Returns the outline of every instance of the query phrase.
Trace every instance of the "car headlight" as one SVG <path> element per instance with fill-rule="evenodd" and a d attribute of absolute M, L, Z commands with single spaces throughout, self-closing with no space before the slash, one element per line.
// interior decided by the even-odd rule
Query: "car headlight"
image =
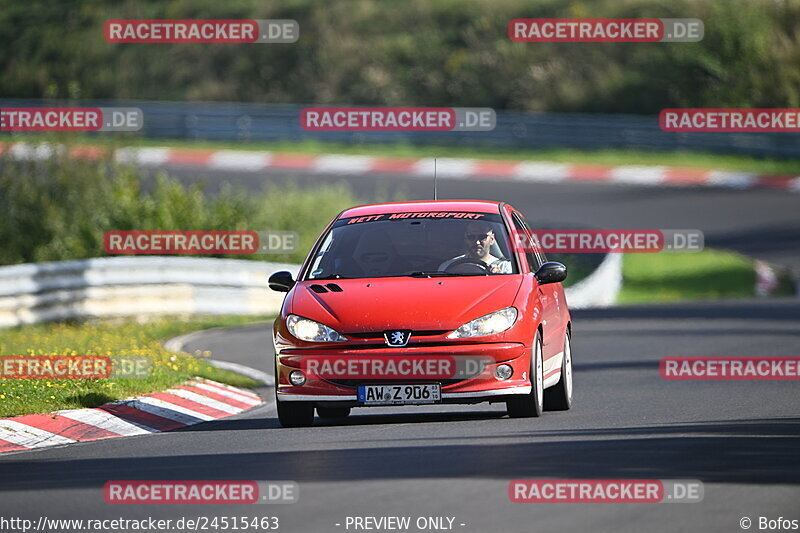
<path fill-rule="evenodd" d="M 289 315 L 286 322 L 287 327 L 292 335 L 301 340 L 309 342 L 343 342 L 348 339 L 336 331 L 329 327 L 309 319 L 304 318 L 296 315 Z"/>
<path fill-rule="evenodd" d="M 500 333 L 510 328 L 514 323 L 518 315 L 517 309 L 513 307 L 510 307 L 491 313 L 471 321 L 463 325 L 448 336 L 448 338 L 461 338 L 485 336 Z"/>

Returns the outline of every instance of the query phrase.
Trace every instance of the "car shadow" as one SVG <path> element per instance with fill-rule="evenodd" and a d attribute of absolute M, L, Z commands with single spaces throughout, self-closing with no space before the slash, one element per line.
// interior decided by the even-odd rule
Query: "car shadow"
<path fill-rule="evenodd" d="M 504 479 L 531 478 L 589 478 L 698 479 L 707 483 L 800 484 L 800 461 L 796 455 L 800 444 L 800 418 L 765 420 L 734 420 L 661 426 L 548 431 L 515 435 L 528 439 L 522 442 L 497 443 L 497 436 L 476 435 L 456 439 L 427 434 L 424 445 L 371 446 L 366 436 L 362 445 L 345 449 L 269 450 L 268 439 L 264 439 L 264 451 L 236 453 L 225 452 L 216 447 L 214 453 L 166 453 L 157 456 L 76 458 L 39 460 L 36 455 L 14 455 L 0 462 L 0 491 L 85 487 L 101 488 L 106 481 L 114 479 L 252 479 L 257 476 L 305 482 L 462 478 Z M 320 428 L 283 429 L 299 443 L 310 443 Z M 254 428 L 252 420 L 232 420 L 229 430 Z M 476 442 L 494 436 L 492 443 Z"/>
<path fill-rule="evenodd" d="M 450 412 L 386 413 L 374 413 L 374 409 L 354 408 L 351 416 L 338 419 L 325 419 L 315 416 L 314 427 L 354 426 L 386 424 L 400 424 L 405 423 L 424 424 L 465 421 L 495 420 L 507 415 L 504 407 L 499 406 L 493 411 L 465 411 L 461 410 Z M 229 431 L 259 429 L 283 429 L 275 416 L 271 418 L 223 419 L 185 427 L 175 430 L 175 432 L 188 432 Z"/>

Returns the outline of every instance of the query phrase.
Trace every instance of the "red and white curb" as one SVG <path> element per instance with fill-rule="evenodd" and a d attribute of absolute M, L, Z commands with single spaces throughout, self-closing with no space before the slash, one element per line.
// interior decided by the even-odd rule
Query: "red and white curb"
<path fill-rule="evenodd" d="M 202 422 L 224 418 L 237 414 L 262 404 L 263 400 L 257 395 L 249 391 L 202 378 L 196 378 L 168 390 L 106 404 L 96 408 L 65 410 L 47 414 L 26 415 L 7 419 L 0 419 L 0 453 L 42 448 L 110 438 L 149 434 L 172 430 Z"/>
<path fill-rule="evenodd" d="M 490 179 L 542 183 L 576 182 L 621 184 L 646 186 L 715 187 L 739 189 L 768 188 L 800 192 L 800 176 L 783 175 L 779 176 L 719 170 L 658 166 L 620 166 L 556 163 L 551 162 L 487 160 L 460 158 L 437 158 L 437 176 L 446 179 Z M 257 171 L 267 169 L 297 170 L 325 174 L 346 174 L 389 173 L 429 179 L 433 176 L 434 158 L 411 158 L 350 155 L 324 155 L 249 151 L 192 149 L 161 147 L 118 148 L 113 155 L 115 161 L 155 167 L 166 166 L 182 166 L 231 171 Z M 7 151 L 13 158 L 33 160 L 44 159 L 64 148 L 47 144 L 18 143 L 0 143 L 0 154 Z M 75 146 L 69 150 L 74 157 L 101 158 L 104 149 L 96 146 Z"/>

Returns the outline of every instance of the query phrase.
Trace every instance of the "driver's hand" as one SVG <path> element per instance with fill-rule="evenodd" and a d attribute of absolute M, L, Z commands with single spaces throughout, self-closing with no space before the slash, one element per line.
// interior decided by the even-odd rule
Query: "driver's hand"
<path fill-rule="evenodd" d="M 501 272 L 500 267 L 498 264 L 493 264 L 489 265 L 489 271 L 492 273 L 499 273 Z"/>

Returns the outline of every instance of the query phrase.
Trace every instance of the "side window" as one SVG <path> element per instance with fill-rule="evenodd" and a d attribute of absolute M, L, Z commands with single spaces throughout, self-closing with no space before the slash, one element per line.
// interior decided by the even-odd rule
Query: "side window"
<path fill-rule="evenodd" d="M 535 251 L 536 256 L 538 261 L 538 267 L 548 261 L 545 255 L 540 246 L 537 245 Z M 526 220 L 520 215 L 521 220 L 526 229 L 530 230 L 530 227 Z"/>
<path fill-rule="evenodd" d="M 535 254 L 531 249 L 530 251 L 526 251 L 525 256 L 529 266 L 530 272 L 536 272 L 539 266 L 538 259 Z M 528 229 L 521 218 L 517 213 L 513 213 L 512 216 L 515 231 L 522 232 L 526 232 Z"/>
<path fill-rule="evenodd" d="M 548 261 L 542 249 L 537 245 L 532 253 L 527 253 L 529 263 L 532 265 L 531 268 L 534 272 L 543 264 Z M 520 213 L 514 213 L 515 224 L 519 223 L 524 227 L 526 231 L 530 231 L 530 227 Z"/>

